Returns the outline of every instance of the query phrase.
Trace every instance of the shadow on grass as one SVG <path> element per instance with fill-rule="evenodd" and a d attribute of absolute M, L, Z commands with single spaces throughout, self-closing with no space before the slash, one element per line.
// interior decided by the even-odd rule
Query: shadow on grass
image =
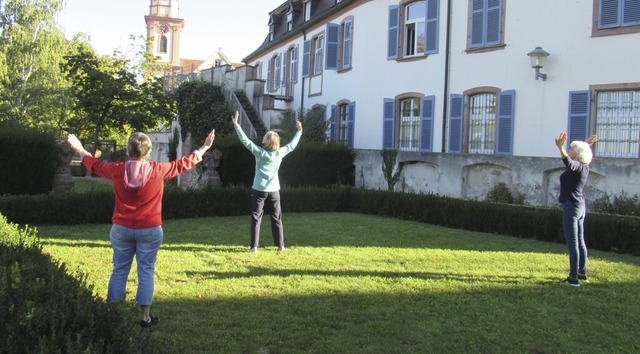
<path fill-rule="evenodd" d="M 621 284 L 595 285 L 576 289 L 560 284 L 540 284 L 516 288 L 429 292 L 422 291 L 403 294 L 363 293 L 253 298 L 218 299 L 205 297 L 191 300 L 157 300 L 153 309 L 163 318 L 155 333 L 158 340 L 168 352 L 253 353 L 385 353 L 501 352 L 544 353 L 575 352 L 639 352 L 640 346 L 637 336 L 640 330 L 640 302 L 637 297 L 623 302 L 608 297 L 614 288 L 627 295 L 640 291 L 640 284 Z M 604 301 L 593 301 L 593 297 L 600 297 Z"/>
<path fill-rule="evenodd" d="M 286 278 L 293 276 L 330 277 L 351 277 L 355 278 L 364 277 L 369 277 L 395 279 L 401 279 L 405 278 L 410 279 L 448 280 L 466 282 L 486 282 L 486 277 L 480 277 L 469 274 L 459 274 L 448 272 L 405 272 L 371 271 L 331 271 L 300 269 L 276 269 L 264 267 L 248 267 L 246 272 L 220 272 L 216 271 L 198 272 L 186 272 L 186 276 L 202 279 L 210 278 L 217 279 L 227 279 L 250 278 L 265 276 Z M 520 276 L 495 275 L 497 276 L 491 276 L 492 282 L 513 284 L 522 283 L 523 278 Z"/>

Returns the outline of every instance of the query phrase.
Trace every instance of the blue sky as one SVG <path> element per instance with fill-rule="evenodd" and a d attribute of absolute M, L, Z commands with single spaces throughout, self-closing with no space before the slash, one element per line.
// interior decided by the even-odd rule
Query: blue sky
<path fill-rule="evenodd" d="M 186 59 L 206 59 L 219 48 L 233 62 L 239 62 L 261 44 L 268 33 L 269 12 L 282 4 L 285 0 L 235 0 L 231 1 L 209 0 L 181 0 L 181 16 L 186 22 L 182 33 L 180 57 Z M 68 38 L 79 32 L 90 34 L 93 47 L 102 55 L 111 55 L 115 49 L 126 48 L 129 43 L 129 34 L 146 36 L 146 27 L 144 16 L 149 13 L 150 0 L 112 0 L 108 1 L 88 0 L 66 0 L 66 6 L 59 17 L 58 22 Z"/>

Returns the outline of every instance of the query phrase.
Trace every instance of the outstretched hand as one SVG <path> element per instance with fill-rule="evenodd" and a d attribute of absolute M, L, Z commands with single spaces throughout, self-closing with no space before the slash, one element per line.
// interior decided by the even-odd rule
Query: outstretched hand
<path fill-rule="evenodd" d="M 561 148 L 565 146 L 567 139 L 567 134 L 566 132 L 562 132 L 559 136 L 559 137 L 555 139 L 556 146 L 559 148 Z"/>
<path fill-rule="evenodd" d="M 597 135 L 591 135 L 586 141 L 587 144 L 592 145 L 598 140 Z"/>
<path fill-rule="evenodd" d="M 211 131 L 206 138 L 204 144 L 207 150 L 208 149 L 211 147 L 215 138 L 215 129 L 212 129 Z"/>
<path fill-rule="evenodd" d="M 71 149 L 75 151 L 78 154 L 82 156 L 88 154 L 89 154 L 84 148 L 82 144 L 78 138 L 73 134 L 68 134 L 66 140 Z"/>
<path fill-rule="evenodd" d="M 300 120 L 296 120 L 296 127 L 297 131 L 302 132 L 302 124 Z"/>
<path fill-rule="evenodd" d="M 237 124 L 239 115 L 238 111 L 234 111 L 236 112 L 232 115 L 232 122 L 235 126 Z"/>

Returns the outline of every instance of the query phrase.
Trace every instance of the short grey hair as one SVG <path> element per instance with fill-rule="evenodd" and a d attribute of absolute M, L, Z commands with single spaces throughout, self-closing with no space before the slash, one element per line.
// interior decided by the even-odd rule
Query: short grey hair
<path fill-rule="evenodd" d="M 570 145 L 571 150 L 573 150 L 575 154 L 575 159 L 584 164 L 587 165 L 592 161 L 593 155 L 592 151 L 588 143 L 581 141 L 573 141 Z"/>
<path fill-rule="evenodd" d="M 139 132 L 137 132 L 132 134 L 129 140 L 126 151 L 129 158 L 133 160 L 149 161 L 152 148 L 152 143 L 150 138 L 146 134 Z"/>

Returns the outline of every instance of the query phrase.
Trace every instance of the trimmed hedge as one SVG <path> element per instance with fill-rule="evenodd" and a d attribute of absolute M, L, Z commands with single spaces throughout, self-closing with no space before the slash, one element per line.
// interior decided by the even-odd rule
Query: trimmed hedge
<path fill-rule="evenodd" d="M 353 185 L 355 180 L 353 168 L 355 157 L 354 150 L 341 144 L 329 144 L 305 141 L 303 136 L 296 149 L 283 159 L 280 169 L 280 184 L 293 187 L 306 186 L 328 186 L 336 184 L 342 184 Z M 255 167 L 255 160 L 253 156 L 239 141 L 234 132 L 231 136 L 227 136 L 216 140 L 216 148 L 223 152 L 223 158 L 219 167 L 218 171 L 225 187 L 232 186 L 241 186 L 250 187 L 253 182 Z M 254 140 L 256 144 L 260 145 L 262 141 Z M 280 141 L 284 145 L 289 141 Z"/>
<path fill-rule="evenodd" d="M 342 186 L 334 186 L 330 188 L 313 187 L 299 188 L 282 188 L 281 193 L 283 212 L 353 212 L 416 221 L 453 228 L 500 234 L 545 241 L 565 243 L 562 228 L 562 211 L 558 208 L 545 208 L 458 199 L 434 195 L 401 193 L 360 189 Z M 66 195 L 14 196 L 0 198 L 0 211 L 14 222 L 22 224 L 63 224 L 110 223 L 114 200 L 112 192 L 101 192 Z M 163 203 L 163 219 L 218 216 L 249 215 L 251 189 L 244 187 L 182 191 L 178 189 L 165 191 Z M 590 248 L 621 253 L 640 255 L 640 218 L 610 214 L 588 213 L 585 223 L 585 236 Z"/>
<path fill-rule="evenodd" d="M 69 275 L 65 267 L 43 252 L 37 241 L 35 230 L 27 228 L 20 229 L 14 224 L 7 222 L 6 218 L 0 214 L 0 334 L 0 353 L 123 353 L 140 352 L 151 344 L 141 333 L 133 316 L 133 312 L 120 305 L 108 304 L 94 296 L 84 277 L 75 278 Z"/>
<path fill-rule="evenodd" d="M 11 194 L 39 194 L 51 191 L 58 163 L 59 150 L 53 135 L 29 128 L 4 126 L 0 130 L 0 177 L 0 195 Z"/>

